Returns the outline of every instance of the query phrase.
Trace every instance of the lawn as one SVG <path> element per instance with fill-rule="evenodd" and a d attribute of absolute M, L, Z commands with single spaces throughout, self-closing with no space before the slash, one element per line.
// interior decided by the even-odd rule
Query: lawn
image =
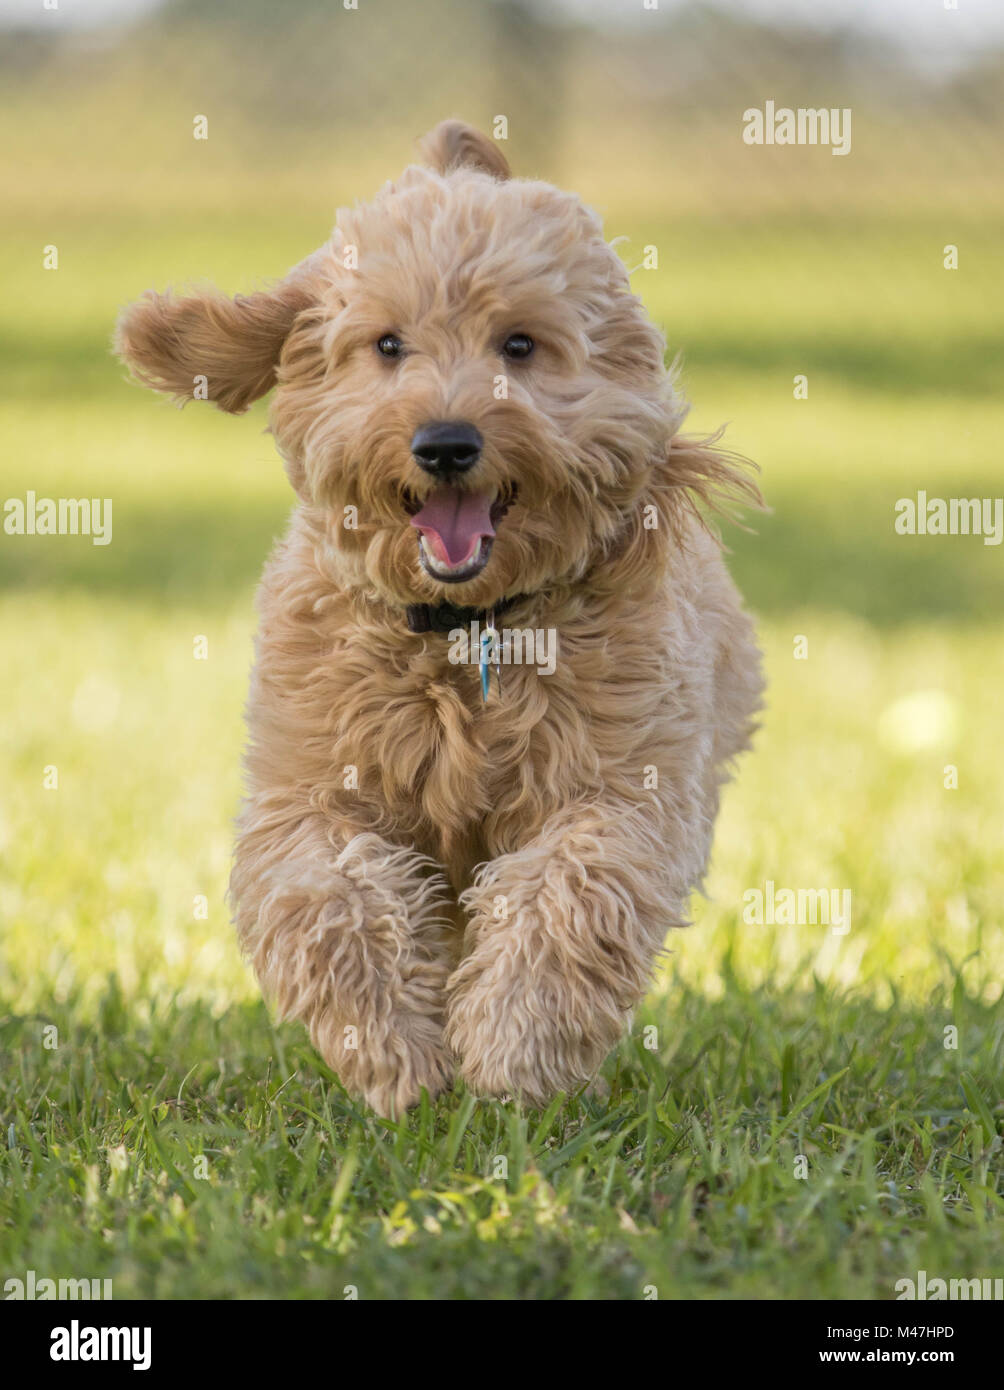
<path fill-rule="evenodd" d="M 281 272 L 324 236 L 326 218 L 314 207 L 250 218 L 245 209 L 189 221 L 65 212 L 58 272 L 42 272 L 34 251 L 55 234 L 28 215 L 1 249 L 18 272 L 0 301 L 5 494 L 113 498 L 114 542 L 0 536 L 0 609 L 5 655 L 0 816 L 0 1270 L 114 1279 L 115 1297 L 489 1298 L 892 1297 L 901 1277 L 1001 1275 L 1004 941 L 1000 690 L 1004 677 L 1004 554 L 974 537 L 898 537 L 892 523 L 899 496 L 997 496 L 1003 431 L 1000 228 L 914 217 L 896 220 L 610 225 L 636 248 L 656 242 L 661 264 L 633 281 L 678 351 L 697 429 L 729 420 L 733 445 L 759 459 L 772 514 L 728 535 L 733 569 L 760 622 L 771 690 L 762 732 L 725 799 L 709 881 L 630 1031 L 593 1086 L 538 1113 L 456 1092 L 392 1124 L 353 1104 L 294 1027 L 275 1028 L 239 955 L 224 907 L 257 571 L 291 504 L 260 407 L 236 421 L 194 406 L 181 413 L 130 386 L 105 351 L 116 307 L 147 286 L 209 274 L 234 291 Z M 766 886 L 851 890 L 850 930 L 744 922 L 744 895 Z M 945 241 L 965 245 L 961 270 L 942 269 Z M 808 399 L 793 398 L 795 375 L 808 376 Z"/>

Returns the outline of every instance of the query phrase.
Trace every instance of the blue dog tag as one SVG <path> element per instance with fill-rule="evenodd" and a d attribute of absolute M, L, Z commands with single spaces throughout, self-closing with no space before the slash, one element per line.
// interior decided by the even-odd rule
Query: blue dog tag
<path fill-rule="evenodd" d="M 479 649 L 479 664 L 483 703 L 487 703 L 491 677 L 491 668 L 493 653 L 498 686 L 499 697 L 501 696 L 500 635 L 494 625 L 494 615 L 493 613 L 480 636 Z"/>

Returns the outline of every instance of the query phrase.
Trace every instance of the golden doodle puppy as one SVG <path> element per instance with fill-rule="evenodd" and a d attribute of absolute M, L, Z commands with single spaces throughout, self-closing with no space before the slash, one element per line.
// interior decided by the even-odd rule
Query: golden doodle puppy
<path fill-rule="evenodd" d="M 477 1095 L 515 1094 L 536 1105 L 592 1076 L 643 995 L 668 928 L 681 925 L 708 858 L 719 794 L 734 755 L 747 746 L 762 691 L 758 647 L 702 512 L 725 497 L 756 504 L 759 494 L 735 457 L 678 433 L 685 411 L 664 364 L 665 341 L 645 313 L 596 216 L 575 196 L 540 181 L 514 179 L 495 142 L 452 120 L 424 139 L 422 164 L 409 167 L 368 204 L 339 212 L 333 237 L 270 291 L 245 296 L 148 294 L 122 314 L 116 348 L 141 381 L 182 401 L 199 395 L 234 413 L 275 387 L 269 422 L 298 502 L 262 579 L 244 803 L 231 887 L 240 940 L 281 1016 L 303 1020 L 317 1049 L 348 1088 L 387 1115 L 450 1086 L 456 1071 Z"/>

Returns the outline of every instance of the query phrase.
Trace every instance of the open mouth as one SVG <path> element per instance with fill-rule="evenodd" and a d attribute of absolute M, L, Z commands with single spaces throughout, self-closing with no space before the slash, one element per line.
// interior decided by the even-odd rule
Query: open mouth
<path fill-rule="evenodd" d="M 506 488 L 500 493 L 463 490 L 455 486 L 443 484 L 436 487 L 411 517 L 411 524 L 418 532 L 420 561 L 427 574 L 442 583 L 460 583 L 474 578 L 483 571 L 490 558 L 498 524 L 515 498 L 515 488 Z"/>

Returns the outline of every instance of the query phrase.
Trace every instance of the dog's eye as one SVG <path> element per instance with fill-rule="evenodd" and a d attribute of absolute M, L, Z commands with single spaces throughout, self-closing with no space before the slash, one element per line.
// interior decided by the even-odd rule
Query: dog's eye
<path fill-rule="evenodd" d="M 399 337 L 392 333 L 386 333 L 379 338 L 376 345 L 379 352 L 387 358 L 396 358 L 401 356 L 404 350 L 403 345 Z"/>
<path fill-rule="evenodd" d="M 509 336 L 505 341 L 503 348 L 504 355 L 515 360 L 522 360 L 530 356 L 534 348 L 534 341 L 528 334 L 517 333 Z"/>

